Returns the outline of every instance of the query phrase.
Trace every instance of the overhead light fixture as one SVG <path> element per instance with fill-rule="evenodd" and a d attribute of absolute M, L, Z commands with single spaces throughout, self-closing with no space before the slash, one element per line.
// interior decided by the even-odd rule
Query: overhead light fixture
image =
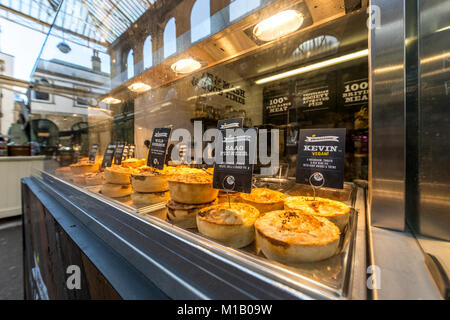
<path fill-rule="evenodd" d="M 191 58 L 186 58 L 188 59 L 182 59 L 178 61 L 171 66 L 171 68 L 174 72 L 182 74 L 187 74 L 195 71 L 201 68 L 201 63 Z"/>
<path fill-rule="evenodd" d="M 147 84 L 140 82 L 136 83 L 134 83 L 129 86 L 128 85 L 128 89 L 134 92 L 138 93 L 142 93 L 150 90 L 151 88 L 151 86 Z"/>
<path fill-rule="evenodd" d="M 102 100 L 102 102 L 103 102 L 107 104 L 118 104 L 122 102 L 120 99 L 118 99 L 111 97 L 107 97 Z"/>
<path fill-rule="evenodd" d="M 287 10 L 278 13 L 264 20 L 259 23 L 254 27 L 253 32 L 254 37 L 262 41 L 271 41 L 277 39 L 293 32 L 299 29 L 302 25 L 304 21 L 303 14 L 295 10 Z"/>
<path fill-rule="evenodd" d="M 369 52 L 368 49 L 367 49 L 338 57 L 306 66 L 271 76 L 255 81 L 255 83 L 259 85 L 283 79 L 297 75 L 316 70 L 326 67 L 334 65 L 348 61 L 353 60 L 367 56 Z"/>

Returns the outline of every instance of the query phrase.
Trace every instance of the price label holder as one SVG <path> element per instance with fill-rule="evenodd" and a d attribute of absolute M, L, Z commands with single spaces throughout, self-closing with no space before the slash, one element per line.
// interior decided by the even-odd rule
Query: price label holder
<path fill-rule="evenodd" d="M 107 147 L 105 151 L 104 156 L 102 163 L 101 168 L 111 167 L 112 165 L 116 150 L 117 144 L 114 142 L 110 142 Z"/>
<path fill-rule="evenodd" d="M 132 145 L 129 145 L 128 152 L 128 158 L 135 158 L 135 154 L 136 146 L 134 144 L 130 144 Z"/>
<path fill-rule="evenodd" d="M 308 129 L 300 130 L 298 155 L 297 159 L 296 180 L 297 183 L 314 186 L 314 195 L 317 188 L 323 187 L 339 189 L 344 189 L 345 144 L 346 128 L 342 129 Z"/>
<path fill-rule="evenodd" d="M 129 146 L 127 143 L 124 147 L 123 153 L 122 156 L 122 160 L 120 161 L 123 161 L 129 158 Z"/>
<path fill-rule="evenodd" d="M 222 145 L 221 149 L 216 149 L 216 161 L 214 167 L 213 188 L 226 191 L 228 196 L 228 200 L 230 204 L 229 193 L 231 191 L 246 193 L 251 193 L 252 188 L 253 170 L 253 165 L 251 161 L 254 157 L 256 153 L 256 142 L 257 132 L 254 128 L 242 130 L 243 118 L 235 119 L 223 120 L 218 122 L 218 128 L 222 135 Z"/>
<path fill-rule="evenodd" d="M 95 162 L 96 159 L 99 146 L 98 144 L 93 144 L 91 148 L 91 150 L 89 156 L 89 161 L 91 162 Z"/>
<path fill-rule="evenodd" d="M 126 147 L 126 143 L 124 142 L 119 142 L 117 145 L 117 146 L 114 158 L 114 164 L 117 165 L 121 165 L 125 148 Z"/>
<path fill-rule="evenodd" d="M 164 165 L 165 163 L 168 144 L 172 128 L 154 128 L 153 134 L 151 143 L 149 151 L 147 165 L 150 167 L 156 168 L 161 170 L 164 169 Z"/>

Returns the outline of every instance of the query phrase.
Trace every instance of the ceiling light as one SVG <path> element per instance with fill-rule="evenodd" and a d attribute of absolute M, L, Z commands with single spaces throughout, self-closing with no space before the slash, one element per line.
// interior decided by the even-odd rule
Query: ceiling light
<path fill-rule="evenodd" d="M 187 74 L 192 72 L 201 68 L 201 63 L 191 58 L 187 58 L 189 59 L 182 59 L 173 64 L 171 67 L 174 72 L 182 74 Z"/>
<path fill-rule="evenodd" d="M 121 100 L 111 97 L 107 97 L 102 100 L 102 102 L 103 102 L 107 104 L 118 104 L 122 102 Z"/>
<path fill-rule="evenodd" d="M 134 83 L 129 86 L 128 89 L 134 92 L 138 93 L 142 93 L 150 90 L 151 88 L 151 86 L 144 83 L 138 82 L 139 83 Z"/>
<path fill-rule="evenodd" d="M 304 21 L 303 15 L 299 12 L 295 10 L 287 10 L 278 13 L 262 21 L 255 26 L 253 30 L 253 33 L 256 38 L 263 41 L 271 41 L 284 36 L 297 30 L 301 27 Z"/>
<path fill-rule="evenodd" d="M 348 61 L 368 56 L 368 49 L 367 49 L 327 60 L 299 68 L 271 76 L 255 81 L 256 84 L 263 84 L 287 78 L 293 76 L 308 72 L 330 66 L 334 65 Z"/>

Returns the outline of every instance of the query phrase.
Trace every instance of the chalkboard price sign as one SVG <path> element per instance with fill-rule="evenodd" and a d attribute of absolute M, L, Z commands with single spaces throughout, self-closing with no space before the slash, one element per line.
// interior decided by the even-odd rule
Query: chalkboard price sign
<path fill-rule="evenodd" d="M 91 151 L 89 155 L 89 161 L 94 162 L 95 162 L 99 146 L 98 144 L 93 144 L 91 148 Z"/>
<path fill-rule="evenodd" d="M 126 143 L 122 142 L 119 142 L 117 145 L 116 151 L 114 159 L 115 159 L 114 162 L 115 165 L 121 165 L 123 158 L 124 150 L 125 152 Z"/>
<path fill-rule="evenodd" d="M 346 129 L 305 129 L 300 131 L 298 155 L 297 163 L 296 178 L 297 183 L 305 184 L 309 185 L 316 181 L 325 187 L 343 189 L 344 183 L 345 147 Z"/>
<path fill-rule="evenodd" d="M 242 134 L 234 131 L 242 128 L 242 119 L 231 119 L 218 122 L 218 129 L 222 131 L 223 146 L 222 150 L 216 152 L 216 162 L 214 166 L 213 188 L 228 191 L 233 191 L 247 193 L 251 193 L 252 185 L 253 165 L 251 161 L 256 151 L 256 129 L 247 129 Z"/>
<path fill-rule="evenodd" d="M 117 145 L 113 142 L 110 142 L 108 145 L 106 151 L 105 149 L 104 157 L 102 163 L 102 168 L 111 167 L 112 165 L 116 150 Z"/>
<path fill-rule="evenodd" d="M 153 134 L 150 148 L 148 158 L 148 166 L 162 170 L 164 167 L 169 139 L 170 138 L 171 130 L 170 128 L 154 128 Z"/>

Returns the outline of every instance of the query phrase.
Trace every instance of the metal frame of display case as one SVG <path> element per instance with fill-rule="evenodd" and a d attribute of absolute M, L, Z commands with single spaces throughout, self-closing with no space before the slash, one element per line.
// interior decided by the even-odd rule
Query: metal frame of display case
<path fill-rule="evenodd" d="M 49 174 L 41 172 L 39 177 L 28 178 L 23 181 L 41 197 L 47 197 L 47 201 L 56 202 L 68 217 L 77 221 L 76 225 L 82 226 L 91 237 L 98 239 L 119 260 L 126 261 L 129 266 L 126 277 L 117 277 L 116 265 L 109 263 L 109 258 L 101 258 L 102 252 L 88 252 L 82 242 L 78 245 L 82 250 L 117 291 L 123 299 L 146 299 L 163 294 L 172 299 L 347 299 L 365 299 L 365 248 L 360 245 L 365 243 L 364 225 L 365 211 L 364 189 L 359 188 L 354 195 L 359 214 L 355 216 L 352 235 L 349 239 L 348 248 L 349 252 L 345 255 L 343 287 L 337 290 L 311 278 L 294 272 L 288 268 L 265 259 L 223 246 L 199 235 L 174 226 L 157 218 L 145 216 L 89 192 L 65 182 Z M 56 220 L 63 226 L 60 213 L 49 210 Z M 134 288 L 137 279 L 144 278 L 140 288 Z M 72 236 L 73 231 L 69 228 L 65 231 L 77 242 Z M 149 283 L 150 286 L 141 288 L 143 283 Z"/>

